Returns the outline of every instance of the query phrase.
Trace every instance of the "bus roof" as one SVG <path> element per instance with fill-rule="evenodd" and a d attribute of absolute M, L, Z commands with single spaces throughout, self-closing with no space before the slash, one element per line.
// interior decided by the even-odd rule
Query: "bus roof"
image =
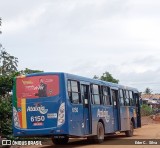
<path fill-rule="evenodd" d="M 110 87 L 116 88 L 119 89 L 117 88 L 121 89 L 125 89 L 135 91 L 133 92 L 138 93 L 138 89 L 131 87 L 130 87 L 123 85 L 110 82 L 100 80 L 96 79 L 89 78 L 81 76 L 75 75 L 76 74 L 71 74 L 63 72 L 42 72 L 38 73 L 34 73 L 25 75 L 25 77 L 39 76 L 46 75 L 61 74 L 63 75 L 69 79 L 84 81 L 92 83 L 95 83 L 101 85 L 106 85 Z M 22 76 L 18 76 L 15 78 L 24 77 Z"/>

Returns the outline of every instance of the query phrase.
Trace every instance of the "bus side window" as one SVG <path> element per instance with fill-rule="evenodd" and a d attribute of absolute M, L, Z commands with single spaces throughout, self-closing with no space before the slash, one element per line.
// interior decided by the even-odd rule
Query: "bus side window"
<path fill-rule="evenodd" d="M 135 105 L 138 107 L 140 104 L 139 95 L 136 93 L 134 93 Z"/>
<path fill-rule="evenodd" d="M 92 101 L 93 104 L 100 104 L 100 86 L 95 84 L 92 84 L 91 87 Z"/>
<path fill-rule="evenodd" d="M 115 90 L 112 90 L 112 95 L 113 105 L 116 106 L 117 106 L 117 99 L 116 101 L 117 97 L 116 99 L 116 94 Z"/>
<path fill-rule="evenodd" d="M 133 93 L 132 91 L 129 91 L 130 101 L 130 106 L 134 106 L 135 104 L 134 100 Z"/>
<path fill-rule="evenodd" d="M 124 93 L 122 89 L 119 90 L 120 103 L 121 106 L 124 106 Z"/>
<path fill-rule="evenodd" d="M 129 97 L 128 90 L 125 90 L 125 106 L 129 106 Z"/>
<path fill-rule="evenodd" d="M 79 82 L 71 80 L 68 80 L 68 95 L 70 99 L 71 103 L 75 104 L 79 104 L 80 102 L 80 86 Z"/>
<path fill-rule="evenodd" d="M 71 81 L 69 79 L 67 82 L 68 95 L 70 100 L 72 100 L 71 89 Z"/>
<path fill-rule="evenodd" d="M 102 92 L 103 104 L 106 105 L 111 105 L 111 101 L 110 97 L 109 88 L 105 86 L 102 86 Z"/>
<path fill-rule="evenodd" d="M 85 105 L 88 104 L 88 91 L 86 86 L 85 85 L 81 85 L 82 99 L 82 100 Z"/>

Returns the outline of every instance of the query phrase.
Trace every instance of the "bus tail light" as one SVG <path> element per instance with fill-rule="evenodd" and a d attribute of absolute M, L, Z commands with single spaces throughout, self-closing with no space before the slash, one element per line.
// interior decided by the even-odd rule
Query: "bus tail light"
<path fill-rule="evenodd" d="M 20 124 L 19 120 L 18 113 L 15 107 L 13 107 L 13 116 L 14 126 L 20 128 Z"/>
<path fill-rule="evenodd" d="M 60 126 L 64 124 L 65 120 L 65 103 L 62 103 L 59 108 L 58 115 L 57 126 Z"/>

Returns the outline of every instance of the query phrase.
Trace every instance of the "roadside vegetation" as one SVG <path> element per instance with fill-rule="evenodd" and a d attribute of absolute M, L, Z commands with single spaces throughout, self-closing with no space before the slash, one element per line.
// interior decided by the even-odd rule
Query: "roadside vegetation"
<path fill-rule="evenodd" d="M 24 70 L 19 71 L 17 70 L 18 64 L 18 58 L 15 57 L 6 52 L 2 45 L 0 47 L 0 120 L 0 131 L 1 135 L 12 135 L 12 81 L 14 77 L 23 74 L 28 74 L 38 72 L 43 72 L 39 70 L 32 70 L 27 68 Z"/>
<path fill-rule="evenodd" d="M 143 104 L 141 107 L 141 116 L 148 116 L 153 114 L 153 109 L 146 104 Z"/>

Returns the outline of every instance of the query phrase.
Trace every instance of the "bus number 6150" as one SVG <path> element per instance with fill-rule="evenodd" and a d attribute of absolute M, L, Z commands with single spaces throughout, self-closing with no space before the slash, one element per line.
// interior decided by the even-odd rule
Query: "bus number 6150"
<path fill-rule="evenodd" d="M 31 122 L 36 122 L 45 121 L 45 117 L 43 116 L 31 116 L 30 120 L 31 118 Z"/>

